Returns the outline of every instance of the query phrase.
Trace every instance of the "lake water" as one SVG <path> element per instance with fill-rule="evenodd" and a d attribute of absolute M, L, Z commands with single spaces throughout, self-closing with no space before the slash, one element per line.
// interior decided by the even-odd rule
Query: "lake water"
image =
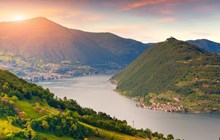
<path fill-rule="evenodd" d="M 134 127 L 139 128 L 146 128 L 166 134 L 172 133 L 176 138 L 180 138 L 186 140 L 219 140 L 220 134 L 220 114 L 195 114 L 175 113 L 171 113 L 160 111 L 153 111 L 135 107 L 135 102 L 121 95 L 114 91 L 115 85 L 111 84 L 108 80 L 111 76 L 88 76 L 84 77 L 79 77 L 68 79 L 56 80 L 36 83 L 46 88 L 49 88 L 55 95 L 62 98 L 65 96 L 69 98 L 75 99 L 81 106 L 85 107 L 89 107 L 97 111 L 107 112 L 106 113 L 119 119 L 126 120 L 132 126 L 134 120 Z"/>

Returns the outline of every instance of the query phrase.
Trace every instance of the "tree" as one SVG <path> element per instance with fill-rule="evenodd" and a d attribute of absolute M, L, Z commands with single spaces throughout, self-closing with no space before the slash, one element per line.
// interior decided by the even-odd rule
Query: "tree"
<path fill-rule="evenodd" d="M 172 134 L 168 134 L 167 137 L 168 140 L 170 140 L 174 139 L 174 138 Z"/>
<path fill-rule="evenodd" d="M 163 138 L 163 134 L 159 133 L 158 136 L 158 138 Z"/>
<path fill-rule="evenodd" d="M 18 97 L 13 95 L 11 98 L 12 101 L 17 101 L 18 99 Z"/>
<path fill-rule="evenodd" d="M 63 134 L 62 130 L 60 126 L 56 126 L 56 130 L 55 135 L 60 137 L 64 135 Z"/>
<path fill-rule="evenodd" d="M 62 99 L 65 101 L 67 101 L 68 100 L 66 96 Z"/>
<path fill-rule="evenodd" d="M 45 131 L 46 130 L 49 128 L 49 125 L 47 121 L 43 120 L 42 121 L 42 125 Z"/>
<path fill-rule="evenodd" d="M 7 81 L 5 84 L 4 82 L 4 85 L 2 87 L 3 91 L 7 93 L 8 91 L 9 93 L 9 85 Z"/>

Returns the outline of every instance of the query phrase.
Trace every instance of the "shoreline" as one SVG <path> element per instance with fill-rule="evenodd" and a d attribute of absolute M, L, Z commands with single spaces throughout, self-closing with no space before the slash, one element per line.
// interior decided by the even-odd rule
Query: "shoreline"
<path fill-rule="evenodd" d="M 114 91 L 115 91 L 119 94 L 128 98 L 131 100 L 135 101 L 136 103 L 136 107 L 137 107 L 148 110 L 162 111 L 172 113 L 184 113 L 201 114 L 220 114 L 220 110 L 216 110 L 206 111 L 197 110 L 191 111 L 183 106 L 181 106 L 177 107 L 167 103 L 166 104 L 162 104 L 158 106 L 158 103 L 153 104 L 153 106 L 149 105 L 147 105 L 143 102 L 144 101 L 137 98 L 138 97 L 133 97 L 133 98 L 126 95 L 122 93 L 123 92 L 117 89 L 114 89 Z M 114 79 L 109 79 L 110 83 L 117 86 L 118 81 Z M 164 106 L 164 108 L 162 107 L 160 106 Z M 167 107 L 169 108 L 171 109 L 167 109 Z"/>
<path fill-rule="evenodd" d="M 81 77 L 92 76 L 96 76 L 109 75 L 107 76 L 111 75 L 115 75 L 112 73 L 98 74 L 93 74 L 95 73 L 91 74 L 88 74 L 76 75 L 69 77 L 54 78 L 44 79 L 37 80 L 33 80 L 23 79 L 29 82 L 35 83 L 42 82 L 47 82 L 57 80 L 69 79 L 74 78 Z M 21 77 L 20 77 L 20 78 L 24 79 Z"/>
<path fill-rule="evenodd" d="M 216 110 L 206 111 L 197 110 L 191 111 L 189 110 L 183 106 L 179 106 L 177 107 L 172 105 L 170 102 L 162 104 L 160 103 L 153 103 L 152 105 L 148 105 L 141 101 L 134 98 L 129 98 L 132 100 L 136 102 L 136 107 L 137 107 L 149 110 L 161 111 L 173 113 L 175 112 L 176 113 L 184 113 L 199 114 L 220 114 L 220 111 Z M 187 109 L 187 111 L 185 110 Z"/>

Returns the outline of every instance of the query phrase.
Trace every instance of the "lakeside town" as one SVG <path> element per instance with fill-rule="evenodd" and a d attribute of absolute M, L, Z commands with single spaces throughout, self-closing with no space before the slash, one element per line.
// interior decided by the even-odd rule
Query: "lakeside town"
<path fill-rule="evenodd" d="M 209 106 L 210 107 L 204 107 L 203 110 L 199 110 L 193 107 L 191 107 L 187 109 L 185 106 L 178 103 L 182 101 L 179 97 L 174 97 L 172 100 L 174 101 L 166 102 L 161 103 L 156 100 L 152 98 L 148 101 L 150 102 L 148 103 L 145 102 L 143 97 L 141 98 L 135 97 L 131 99 L 136 102 L 136 106 L 142 108 L 150 110 L 158 110 L 168 112 L 185 112 L 202 113 L 207 113 L 214 112 L 212 113 L 218 112 L 218 108 Z M 174 103 L 175 101 L 176 103 Z"/>
<path fill-rule="evenodd" d="M 17 62 L 13 61 L 2 61 L 0 64 L 0 68 L 6 70 L 8 70 L 12 72 L 21 78 L 31 82 L 35 82 L 48 80 L 61 79 L 70 78 L 78 76 L 94 75 L 101 74 L 111 74 L 116 72 L 112 70 L 98 70 L 91 67 L 87 65 L 81 65 L 77 64 L 73 65 L 69 63 L 71 62 L 65 61 L 64 61 L 60 63 L 55 63 L 39 64 L 35 66 L 28 66 L 27 62 L 21 61 Z"/>
<path fill-rule="evenodd" d="M 153 101 L 155 100 L 150 100 L 150 104 L 146 104 L 144 101 L 144 98 L 133 98 L 131 99 L 137 102 L 136 106 L 139 107 L 151 110 L 159 110 L 167 112 L 182 112 L 184 111 L 184 107 L 181 105 L 182 106 L 177 106 L 171 105 L 173 104 L 169 102 L 167 103 L 160 103 Z M 181 99 L 177 98 L 174 98 L 174 100 L 178 101 Z"/>

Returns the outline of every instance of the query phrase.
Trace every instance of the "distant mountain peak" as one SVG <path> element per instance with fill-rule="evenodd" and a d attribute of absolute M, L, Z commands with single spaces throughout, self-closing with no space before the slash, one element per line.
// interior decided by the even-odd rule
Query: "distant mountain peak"
<path fill-rule="evenodd" d="M 168 41 L 177 41 L 177 39 L 171 36 L 172 37 L 165 39 Z"/>
<path fill-rule="evenodd" d="M 7 23 L 5 24 L 10 23 L 20 23 L 33 22 L 54 22 L 50 20 L 45 17 L 33 17 L 35 18 L 22 19 L 24 20 L 16 21 L 8 21 L 0 22 L 1 23 Z"/>
<path fill-rule="evenodd" d="M 45 17 L 40 16 L 38 17 L 32 18 L 32 19 L 45 20 L 49 20 L 49 19 Z"/>
<path fill-rule="evenodd" d="M 27 19 L 22 22 L 26 22 L 29 23 L 42 24 L 49 24 L 47 25 L 51 24 L 50 25 L 52 24 L 62 26 L 52 21 L 45 17 L 34 17 L 36 18 Z"/>
<path fill-rule="evenodd" d="M 195 40 L 188 40 L 187 42 L 191 44 L 193 44 L 199 47 L 208 51 L 216 53 L 220 53 L 220 43 L 216 42 L 206 39 L 199 39 Z"/>
<path fill-rule="evenodd" d="M 85 32 L 80 30 L 70 29 L 54 22 L 44 17 L 38 17 L 29 19 L 19 22 L 12 22 L 0 23 L 0 51 L 8 51 L 23 57 L 29 61 L 29 58 L 35 58 L 35 60 L 40 60 L 46 63 L 59 63 L 62 61 L 69 61 L 73 64 L 79 61 L 81 65 L 88 65 L 92 67 L 99 68 L 119 68 L 123 67 L 128 64 L 136 58 L 147 46 L 140 42 L 133 40 L 120 37 L 111 33 L 97 33 Z"/>
<path fill-rule="evenodd" d="M 28 21 L 41 22 L 50 22 L 54 23 L 54 22 L 45 17 L 34 17 L 36 18 L 27 19 L 23 21 Z"/>

